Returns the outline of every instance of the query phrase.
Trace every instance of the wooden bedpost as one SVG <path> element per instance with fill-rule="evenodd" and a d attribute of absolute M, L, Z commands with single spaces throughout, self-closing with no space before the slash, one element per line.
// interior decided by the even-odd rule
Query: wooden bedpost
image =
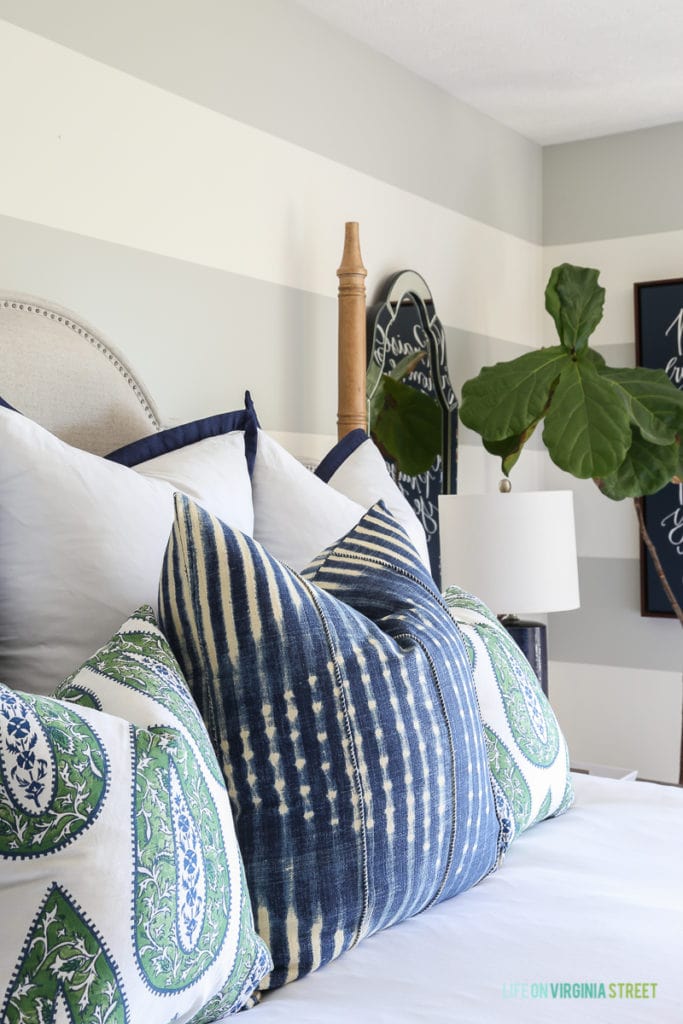
<path fill-rule="evenodd" d="M 357 428 L 367 429 L 366 380 L 367 353 L 366 336 L 365 279 L 367 272 L 363 264 L 360 250 L 358 222 L 347 222 L 345 226 L 345 237 L 342 261 L 337 273 L 339 281 L 338 380 L 338 439 Z"/>

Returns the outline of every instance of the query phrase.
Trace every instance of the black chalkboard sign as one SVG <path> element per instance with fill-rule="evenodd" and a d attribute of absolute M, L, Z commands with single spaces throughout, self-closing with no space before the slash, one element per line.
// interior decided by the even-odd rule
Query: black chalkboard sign
<path fill-rule="evenodd" d="M 432 573 L 436 583 L 440 585 L 440 559 L 438 521 L 438 495 L 455 493 L 457 488 L 457 400 L 448 375 L 444 330 L 436 314 L 431 293 L 423 278 L 414 271 L 402 271 L 389 279 L 385 286 L 385 298 L 368 310 L 368 400 L 383 374 L 391 371 L 401 359 L 412 352 L 425 351 L 426 356 L 404 382 L 436 399 L 441 409 L 442 419 L 442 450 L 428 471 L 415 478 L 393 471 L 397 483 L 421 522 L 426 532 Z"/>
<path fill-rule="evenodd" d="M 646 368 L 664 369 L 670 380 L 683 391 L 683 278 L 667 280 L 638 283 L 634 285 L 637 357 L 638 364 Z M 683 604 L 683 485 L 669 484 L 659 492 L 642 500 L 646 526 L 660 559 L 669 583 L 679 603 Z M 645 547 L 641 543 L 641 614 L 648 616 L 675 616 Z"/>

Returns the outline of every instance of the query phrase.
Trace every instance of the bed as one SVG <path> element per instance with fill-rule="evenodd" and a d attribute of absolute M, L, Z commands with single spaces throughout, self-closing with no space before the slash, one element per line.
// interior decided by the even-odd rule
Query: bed
<path fill-rule="evenodd" d="M 126 366 L 126 359 L 77 314 L 30 296 L 0 295 L 0 397 L 12 410 L 3 410 L 18 444 L 15 466 L 6 447 L 5 460 L 3 574 L 17 554 L 9 548 L 17 516 L 7 493 L 19 478 L 25 499 L 20 528 L 35 530 L 18 579 L 4 582 L 0 597 L 1 671 L 13 690 L 5 691 L 4 722 L 23 721 L 33 729 L 34 747 L 5 739 L 0 750 L 0 776 L 5 782 L 5 809 L 0 801 L 0 900 L 3 901 L 5 942 L 30 930 L 19 957 L 6 950 L 2 1021 L 218 1020 L 224 1011 L 237 1008 L 268 971 L 265 943 L 272 924 L 252 891 L 255 931 L 224 785 L 212 768 L 191 780 L 176 774 L 164 752 L 173 742 L 180 750 L 174 763 L 211 760 L 203 744 L 203 727 L 178 680 L 170 683 L 165 637 L 142 610 L 120 630 L 120 611 L 134 595 L 129 593 L 129 574 L 120 567 L 131 562 L 140 579 L 159 576 L 155 566 L 165 556 L 158 608 L 176 653 L 183 647 L 178 618 L 184 613 L 183 525 L 209 543 L 205 520 L 178 497 L 173 521 L 169 491 L 181 490 L 218 513 L 224 508 L 247 536 L 254 529 L 267 549 L 300 569 L 301 594 L 320 600 L 311 579 L 324 590 L 326 561 L 314 558 L 378 496 L 385 504 L 374 514 L 413 528 L 400 500 L 386 483 L 370 498 L 372 461 L 317 514 L 324 484 L 262 437 L 249 397 L 229 421 L 214 416 L 179 441 L 177 430 L 163 431 L 152 397 Z M 678 853 L 683 848 L 683 793 L 676 787 L 572 775 L 575 799 L 569 812 L 539 822 L 494 851 L 500 870 L 481 870 L 478 883 L 361 940 L 319 969 L 267 993 L 250 1012 L 256 1022 L 655 1021 L 683 1020 L 683 987 L 679 967 L 683 950 L 683 886 Z M 192 900 L 154 903 L 161 896 L 144 886 L 164 857 L 155 846 L 154 829 L 107 817 L 105 794 L 114 791 L 113 773 L 87 822 L 91 838 L 105 821 L 109 830 L 64 866 L 64 884 L 37 900 L 34 889 L 46 883 L 40 871 L 47 850 L 8 845 L 12 820 L 23 811 L 35 822 L 40 795 L 46 789 L 31 750 L 42 750 L 49 771 L 46 736 L 69 736 L 67 726 L 45 725 L 39 699 L 21 697 L 23 678 L 45 695 L 53 681 L 68 677 L 57 693 L 107 750 L 96 775 L 116 767 L 125 776 L 129 733 L 139 754 L 133 770 L 134 798 L 143 790 L 135 772 L 151 757 L 155 729 L 167 729 L 157 771 L 144 777 L 162 815 L 168 790 L 169 849 Z M 219 943 L 240 968 L 218 998 L 214 966 L 200 961 L 195 898 L 208 908 L 211 876 L 178 868 L 178 806 L 191 816 L 190 786 L 198 804 L 204 791 L 217 816 L 210 827 L 226 834 L 224 856 L 233 887 L 230 892 L 232 929 Z M 365 426 L 365 278 L 356 225 L 349 225 L 340 269 L 339 433 L 341 441 Z M 75 913 L 107 888 L 108 912 L 127 921 L 129 882 L 122 875 L 130 857 L 136 874 L 131 899 L 153 907 L 127 963 L 128 928 L 104 942 L 95 912 Z M 80 623 L 96 608 L 117 646 L 75 673 L 91 640 L 72 637 L 74 614 Z M 51 984 L 38 991 L 32 984 L 32 959 L 47 955 L 49 928 L 73 926 L 71 957 L 54 954 L 51 963 Z M 218 754 L 237 741 L 221 721 L 215 694 L 192 690 Z M 86 555 L 91 546 L 119 589 L 103 595 L 98 581 L 74 565 L 74 536 Z M 153 683 L 171 686 L 173 701 L 113 674 L 158 660 Z M 88 941 L 112 964 L 109 988 L 79 974 Z M 171 966 L 144 952 L 159 942 L 155 923 L 169 920 L 181 950 Z M 253 570 L 262 557 L 271 591 L 273 563 L 230 535 L 232 557 Z M 240 831 L 244 780 L 230 777 L 228 790 Z M 104 522 L 77 517 L 95 491 Z M 198 477 L 184 460 L 188 447 L 206 452 Z M 61 841 L 60 858 L 77 848 L 78 825 Z M 150 524 L 131 554 L 131 522 Z M 35 428 L 34 419 L 70 446 L 63 464 L 63 448 Z M 154 605 L 157 595 L 138 579 L 131 590 Z M 210 608 L 192 609 L 206 631 L 213 629 Z M 33 643 L 21 633 L 27 618 L 39 616 Z M 235 471 L 228 489 L 216 468 L 229 464 Z M 459 628 L 479 613 L 466 603 Z M 117 453 L 105 466 L 87 454 Z M 82 588 L 80 610 L 71 609 L 77 583 Z M 163 504 L 165 517 L 161 540 L 155 518 Z M 244 752 L 245 763 L 257 764 L 259 750 Z M 555 798 L 555 811 L 566 810 L 566 793 Z M 46 524 L 57 520 L 66 524 L 58 536 Z M 175 554 L 163 556 L 170 529 Z M 84 484 L 76 500 L 67 480 Z M 202 657 L 199 646 L 187 656 L 195 665 Z M 139 820 L 148 820 L 144 804 L 136 804 Z M 82 887 L 80 902 L 63 894 Z M 180 993 L 192 993 L 185 1003 L 171 1003 Z M 162 995 L 149 1013 L 145 999 Z M 90 766 L 97 760 L 96 744 L 88 755 Z M 329 619 L 342 632 L 345 618 Z M 285 680 L 290 667 L 277 662 Z M 32 478 L 44 469 L 39 488 Z"/>

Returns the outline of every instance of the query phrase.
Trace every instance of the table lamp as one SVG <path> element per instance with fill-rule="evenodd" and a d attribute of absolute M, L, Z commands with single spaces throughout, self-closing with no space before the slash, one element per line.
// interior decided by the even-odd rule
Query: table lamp
<path fill-rule="evenodd" d="M 498 616 L 530 661 L 544 692 L 548 693 L 547 643 L 544 623 L 524 621 L 517 617 L 518 613 L 537 614 L 579 608 L 578 575 L 572 491 L 515 492 L 502 490 L 497 493 L 478 495 L 440 495 L 439 500 L 439 528 L 443 587 L 455 584 L 484 601 Z"/>

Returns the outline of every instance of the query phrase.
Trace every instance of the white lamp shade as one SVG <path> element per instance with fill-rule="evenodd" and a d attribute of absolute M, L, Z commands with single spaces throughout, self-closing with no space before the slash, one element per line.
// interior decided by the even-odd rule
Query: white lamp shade
<path fill-rule="evenodd" d="M 444 587 L 455 584 L 483 600 L 497 614 L 532 614 L 571 609 L 580 606 L 572 491 L 523 492 L 495 493 L 483 495 L 443 495 L 439 497 L 439 525 L 441 556 L 441 576 Z"/>

